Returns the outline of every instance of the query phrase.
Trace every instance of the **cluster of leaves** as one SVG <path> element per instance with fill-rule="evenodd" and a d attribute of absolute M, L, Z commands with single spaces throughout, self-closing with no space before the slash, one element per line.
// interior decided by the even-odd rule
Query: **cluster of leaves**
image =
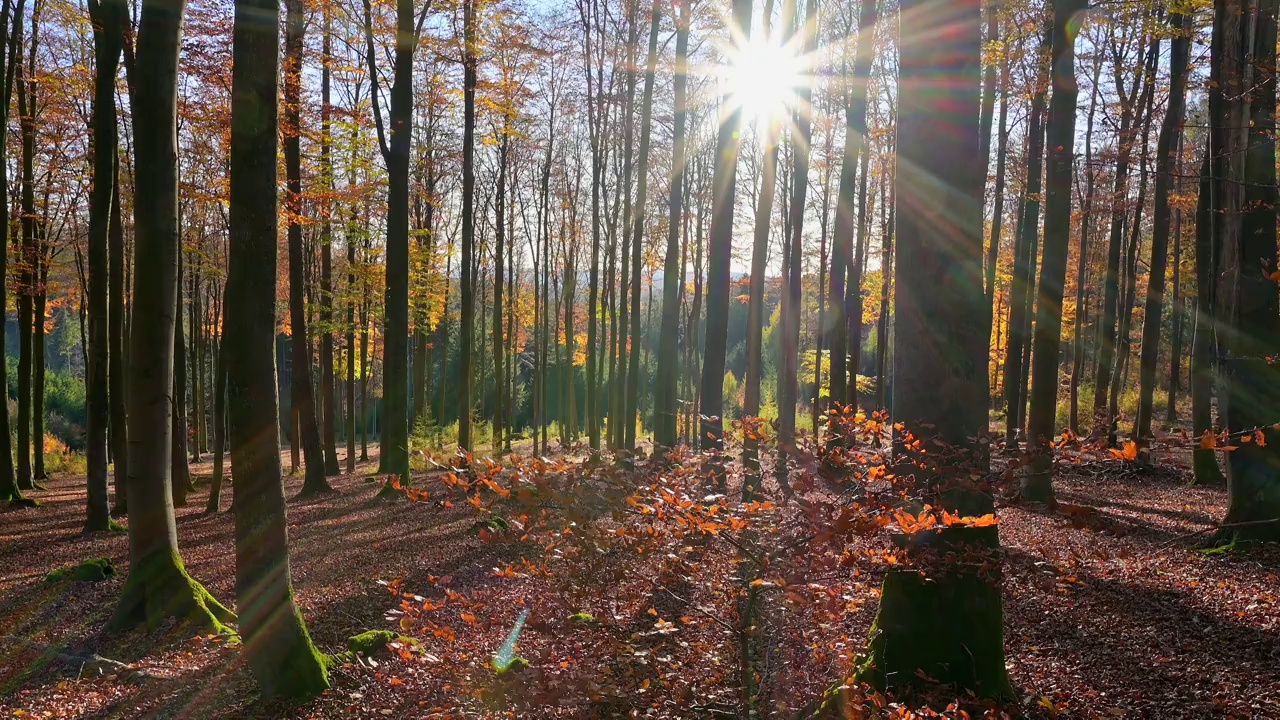
<path fill-rule="evenodd" d="M 616 464 L 514 456 L 502 464 L 462 453 L 415 486 L 391 485 L 411 500 L 450 508 L 463 497 L 478 518 L 473 527 L 482 542 L 507 546 L 519 559 L 491 571 L 495 581 L 535 582 L 550 591 L 523 605 L 532 612 L 523 643 L 555 643 L 539 630 L 582 625 L 565 618 L 593 617 L 588 629 L 597 638 L 598 670 L 572 675 L 538 658 L 524 675 L 526 684 L 576 690 L 584 703 L 600 703 L 611 697 L 639 697 L 657 682 L 664 698 L 690 698 L 712 684 L 731 685 L 749 663 L 740 650 L 741 637 L 759 624 L 773 624 L 771 639 L 800 662 L 773 669 L 775 677 L 761 679 L 765 686 L 799 691 L 797 710 L 854 669 L 866 626 L 854 619 L 868 608 L 886 571 L 908 567 L 932 573 L 903 539 L 957 527 L 987 527 L 997 523 L 995 515 L 961 516 L 938 500 L 945 491 L 961 486 L 970 491 L 990 486 L 987 474 L 971 472 L 973 452 L 918 439 L 880 413 L 867 414 L 836 407 L 826 419 L 837 441 L 821 443 L 803 434 L 791 449 L 790 496 L 773 486 L 746 502 L 729 493 L 740 486 L 744 468 L 730 462 L 727 488 L 714 483 L 714 458 L 685 448 Z M 403 632 L 424 638 L 424 647 L 456 643 L 465 630 L 490 629 L 491 643 L 500 629 L 512 626 L 511 608 L 451 589 L 449 577 L 430 578 L 427 587 L 406 588 L 398 579 L 386 584 L 398 599 L 388 618 Z M 678 633 L 684 648 L 649 655 L 645 671 L 618 669 L 644 646 Z M 735 658 L 739 673 L 675 671 L 701 655 Z M 746 437 L 766 446 L 771 439 L 757 418 L 736 422 L 732 447 Z M 750 594 L 787 611 L 767 622 L 748 616 L 744 599 Z M 612 597 L 629 610 L 583 612 L 592 598 Z M 545 700 L 546 687 L 523 688 L 520 702 Z M 967 561 L 952 552 L 946 562 Z"/>
<path fill-rule="evenodd" d="M 824 418 L 828 432 L 822 441 L 802 433 L 787 450 L 791 465 L 788 486 L 767 486 L 748 501 L 736 497 L 746 469 L 725 459 L 749 439 L 769 458 L 777 449 L 765 421 L 746 417 L 733 423 L 726 452 L 712 456 L 681 447 L 653 457 L 626 457 L 615 463 L 513 455 L 501 463 L 462 452 L 446 464 L 427 457 L 434 470 L 415 486 L 390 485 L 410 500 L 447 509 L 458 504 L 475 512 L 474 535 L 511 559 L 491 569 L 494 588 L 507 584 L 541 588 L 540 594 L 500 603 L 493 588 L 461 592 L 451 587 L 451 577 L 428 577 L 426 587 L 406 588 L 400 579 L 386 582 L 398 600 L 387 617 L 402 632 L 423 638 L 423 645 L 400 648 L 408 656 L 453 654 L 470 659 L 458 672 L 489 674 L 479 694 L 502 692 L 502 702 L 534 706 L 565 694 L 590 707 L 622 698 L 641 705 L 706 696 L 710 688 L 743 686 L 754 671 L 759 693 L 792 694 L 799 709 L 836 685 L 874 706 L 880 697 L 865 687 L 840 683 L 858 664 L 868 608 L 886 571 L 908 569 L 928 575 L 964 566 L 994 580 L 998 575 L 1000 556 L 984 546 L 931 542 L 949 530 L 997 526 L 994 511 L 967 514 L 958 508 L 993 506 L 1038 452 L 1050 452 L 1055 462 L 1138 462 L 1142 451 L 1193 445 L 1227 452 L 1245 443 L 1267 444 L 1264 429 L 1206 434 L 1197 440 L 1182 432 L 1110 449 L 1102 439 L 1063 433 L 1047 449 L 1035 448 L 992 470 L 990 459 L 1002 444 L 989 436 L 956 448 L 934 437 L 918 437 L 883 413 L 835 407 Z M 519 692 L 511 693 L 513 677 L 483 662 L 501 634 L 514 627 L 515 641 L 541 648 L 528 667 L 519 664 Z M 788 661 L 761 678 L 741 640 L 763 625 Z M 688 672 L 700 656 L 717 658 L 718 671 Z M 716 469 L 727 466 L 729 483 L 716 484 Z M 725 657 L 732 658 L 739 672 L 724 672 Z"/>

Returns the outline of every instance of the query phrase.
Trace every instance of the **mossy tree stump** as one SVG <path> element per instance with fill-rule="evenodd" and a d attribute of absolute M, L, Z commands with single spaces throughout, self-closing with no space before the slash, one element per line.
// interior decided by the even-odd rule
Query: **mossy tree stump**
<path fill-rule="evenodd" d="M 943 685 L 970 691 L 980 697 L 1002 700 L 1015 698 L 1005 667 L 997 526 L 975 528 L 955 527 L 909 535 L 908 552 L 922 566 L 891 571 L 884 579 L 879 611 L 873 624 L 867 654 L 855 677 L 881 690 L 922 689 Z"/>

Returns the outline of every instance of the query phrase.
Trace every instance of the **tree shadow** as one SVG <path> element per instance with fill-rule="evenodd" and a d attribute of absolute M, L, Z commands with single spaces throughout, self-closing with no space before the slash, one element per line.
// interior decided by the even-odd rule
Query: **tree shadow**
<path fill-rule="evenodd" d="M 1238 716 L 1280 717 L 1280 706 L 1272 693 L 1259 693 L 1269 700 L 1245 701 L 1260 687 L 1275 685 L 1277 678 L 1274 668 L 1280 663 L 1280 634 L 1276 630 L 1248 625 L 1194 606 L 1189 592 L 1121 581 L 1072 569 L 1070 574 L 1079 580 L 1064 587 L 1067 592 L 1032 593 L 1015 591 L 1006 583 L 1006 617 L 1015 619 L 1005 625 L 1010 654 L 1023 669 L 1021 681 L 1030 673 L 1040 681 L 1037 693 L 1049 689 L 1078 701 L 1090 694 L 1116 704 L 1131 717 L 1206 717 L 1232 711 Z M 1005 572 L 1034 583 L 1058 585 L 1058 577 L 1047 576 L 1037 556 L 1012 548 L 1005 554 Z M 1273 705 L 1260 716 L 1253 702 L 1267 702 Z"/>

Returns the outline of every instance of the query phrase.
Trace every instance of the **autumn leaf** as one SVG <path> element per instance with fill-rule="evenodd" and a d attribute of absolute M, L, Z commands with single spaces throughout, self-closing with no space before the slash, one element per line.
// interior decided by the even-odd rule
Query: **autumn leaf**
<path fill-rule="evenodd" d="M 1136 442 L 1131 440 L 1126 442 L 1121 450 L 1111 449 L 1109 453 L 1116 459 L 1128 461 L 1135 461 L 1137 458 L 1138 450 Z"/>

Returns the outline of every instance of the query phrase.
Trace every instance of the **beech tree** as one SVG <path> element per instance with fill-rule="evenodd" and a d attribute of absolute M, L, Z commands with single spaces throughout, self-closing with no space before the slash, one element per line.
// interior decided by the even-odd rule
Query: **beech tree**
<path fill-rule="evenodd" d="M 133 119 L 135 162 L 135 285 L 130 338 L 129 399 L 129 572 L 110 626 L 120 630 L 144 623 L 153 628 L 166 618 L 179 618 L 203 629 L 222 630 L 235 616 L 186 573 L 178 547 L 170 480 L 171 462 L 173 350 L 178 264 L 176 109 L 178 55 L 185 2 L 144 0 L 139 14 L 135 74 L 136 92 Z"/>
<path fill-rule="evenodd" d="M 312 381 L 310 337 L 305 302 L 303 242 L 301 222 L 302 200 L 300 136 L 302 131 L 300 112 L 304 34 L 306 21 L 302 0 L 286 0 L 284 91 L 284 146 L 287 191 L 285 204 L 288 220 L 287 230 L 288 246 L 291 374 L 291 402 L 295 436 L 299 438 L 305 466 L 303 495 L 326 493 L 332 490 L 325 477 L 325 463 L 318 424 Z"/>
<path fill-rule="evenodd" d="M 8 187 L 8 170 L 7 155 L 8 119 L 15 67 L 22 60 L 16 52 L 16 40 L 20 31 L 25 0 L 4 0 L 0 13 L 0 97 L 4 101 L 0 108 L 0 187 Z M 0 408 L 0 501 L 21 504 L 34 505 L 37 501 L 24 497 L 14 470 L 8 402 Z M 7 277 L 9 222 L 0 223 L 0 247 L 7 249 L 0 253 L 0 278 Z M 0 195 L 0 215 L 9 216 L 9 194 L 3 191 Z M 7 282 L 0 282 L 0 307 L 7 307 Z M 0 370 L 7 376 L 7 353 L 0 353 Z M 4 347 L 4 336 L 6 323 L 0 323 L 0 347 Z"/>
<path fill-rule="evenodd" d="M 89 8 L 94 25 L 95 69 L 92 131 L 93 153 L 93 183 L 90 199 L 90 218 L 88 258 L 89 294 L 89 353 L 86 379 L 88 428 L 87 433 L 88 512 L 86 531 L 102 531 L 109 529 L 107 428 L 109 411 L 108 404 L 108 294 L 109 278 L 108 261 L 109 227 L 113 210 L 117 172 L 117 123 L 115 101 L 116 73 L 123 43 L 124 3 L 117 0 L 91 0 Z"/>
<path fill-rule="evenodd" d="M 1052 51 L 1050 79 L 1053 89 L 1046 132 L 1047 152 L 1045 227 L 1033 345 L 1028 429 L 1029 441 L 1040 455 L 1022 481 L 1021 493 L 1025 499 L 1053 502 L 1050 447 L 1056 433 L 1055 422 L 1058 396 L 1063 302 L 1071 225 L 1070 220 L 1072 204 L 1071 184 L 1074 165 L 1075 118 L 1078 92 L 1075 74 L 1075 33 L 1072 24 L 1085 6 L 1081 0 L 1054 0 L 1052 7 Z"/>
<path fill-rule="evenodd" d="M 981 7 L 979 0 L 943 4 L 929 0 L 905 0 L 902 4 L 899 83 L 896 241 L 899 255 L 913 260 L 895 265 L 895 377 L 913 379 L 895 386 L 893 414 L 908 430 L 929 444 L 930 452 L 954 467 L 936 467 L 946 483 L 981 454 L 973 439 L 988 425 L 984 398 L 986 342 L 984 338 L 983 247 L 981 189 L 973 187 L 974 165 L 981 163 L 979 138 Z M 972 691 L 982 697 L 1005 698 L 1013 696 L 1004 661 L 1000 581 L 961 567 L 938 568 L 940 576 L 922 580 L 918 569 L 890 571 L 886 578 L 862 676 L 883 688 L 920 684 L 924 678 Z M 996 552 L 999 531 L 996 526 L 940 529 L 915 542 L 954 548 L 964 546 Z M 965 515 L 991 512 L 991 496 L 962 486 L 943 494 L 939 501 Z"/>
<path fill-rule="evenodd" d="M 275 371 L 275 331 L 277 244 L 277 139 L 279 44 L 279 0 L 237 0 L 235 9 L 232 113 L 227 330 L 236 341 L 227 345 L 226 362 L 232 472 L 235 479 L 236 590 L 241 612 L 239 628 L 248 662 L 265 697 L 305 698 L 319 693 L 329 686 L 326 658 L 313 645 L 292 594 L 280 449 Z"/>

